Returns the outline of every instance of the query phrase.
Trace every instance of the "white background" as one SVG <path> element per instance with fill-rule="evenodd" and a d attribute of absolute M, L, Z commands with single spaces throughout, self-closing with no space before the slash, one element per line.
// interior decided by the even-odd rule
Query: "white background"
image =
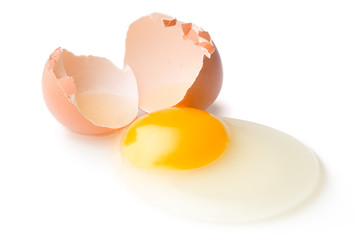
<path fill-rule="evenodd" d="M 321 1 L 317 0 L 289 1 L 173 1 L 76 1 L 2 1 L 0 3 L 0 55 L 1 99 L 0 206 L 0 239 L 202 239 L 299 239 L 360 238 L 360 125 L 359 105 L 360 98 L 360 6 L 358 1 Z M 114 136 L 88 137 L 69 132 L 50 115 L 42 99 L 41 84 L 42 71 L 49 54 L 60 45 L 77 54 L 89 54 L 106 57 L 121 67 L 123 58 L 126 32 L 131 21 L 155 11 L 165 13 L 184 21 L 191 21 L 209 31 L 222 57 L 224 70 L 224 84 L 218 99 L 209 111 L 215 114 L 252 121 L 276 128 L 296 137 L 311 147 L 320 157 L 324 172 L 319 190 L 306 204 L 280 217 L 253 224 L 213 224 L 184 219 L 161 212 L 129 193 L 120 180 L 109 156 Z"/>

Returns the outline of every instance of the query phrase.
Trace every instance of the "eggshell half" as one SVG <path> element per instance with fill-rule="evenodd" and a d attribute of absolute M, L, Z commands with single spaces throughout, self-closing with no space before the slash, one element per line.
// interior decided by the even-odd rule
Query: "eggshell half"
<path fill-rule="evenodd" d="M 136 77 L 138 83 L 139 95 L 139 107 L 146 112 L 150 112 L 174 106 L 183 106 L 204 109 L 211 105 L 218 95 L 222 85 L 222 80 L 223 74 L 220 56 L 208 32 L 191 23 L 183 23 L 172 17 L 158 13 L 154 13 L 138 20 L 131 24 L 128 31 L 126 41 L 126 49 L 124 62 L 131 67 Z"/>
<path fill-rule="evenodd" d="M 126 65 L 122 70 L 118 68 L 107 59 L 91 56 L 76 56 L 65 49 L 57 48 L 51 55 L 45 66 L 43 73 L 42 84 L 44 98 L 47 106 L 50 111 L 57 120 L 66 127 L 75 132 L 83 134 L 96 135 L 109 133 L 127 125 L 136 117 L 138 110 L 138 103 L 137 86 L 134 74 L 130 68 Z"/>

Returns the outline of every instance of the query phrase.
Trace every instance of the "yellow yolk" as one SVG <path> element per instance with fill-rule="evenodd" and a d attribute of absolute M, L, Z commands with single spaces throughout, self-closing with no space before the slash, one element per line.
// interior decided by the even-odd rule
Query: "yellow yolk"
<path fill-rule="evenodd" d="M 213 116 L 206 112 L 197 109 L 187 108 L 172 108 L 151 113 L 139 119 L 132 124 L 126 132 L 121 143 L 121 151 L 123 156 L 133 164 L 139 167 L 159 169 L 191 169 L 201 167 L 214 161 L 220 157 L 226 148 L 228 140 L 228 134 L 223 124 Z"/>

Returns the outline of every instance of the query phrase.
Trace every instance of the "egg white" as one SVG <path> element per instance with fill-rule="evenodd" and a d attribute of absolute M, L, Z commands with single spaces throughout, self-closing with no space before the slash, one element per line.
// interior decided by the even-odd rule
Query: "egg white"
<path fill-rule="evenodd" d="M 318 160 L 311 150 L 293 137 L 274 129 L 254 123 L 235 119 L 223 118 L 231 136 L 231 141 L 227 150 L 218 160 L 206 166 L 194 170 L 164 171 L 141 169 L 134 166 L 124 158 L 119 165 L 120 175 L 130 190 L 152 204 L 162 209 L 181 215 L 204 220 L 232 222 L 247 222 L 264 218 L 279 214 L 299 204 L 316 188 L 320 174 Z M 114 159 L 119 162 L 121 153 L 117 152 Z"/>

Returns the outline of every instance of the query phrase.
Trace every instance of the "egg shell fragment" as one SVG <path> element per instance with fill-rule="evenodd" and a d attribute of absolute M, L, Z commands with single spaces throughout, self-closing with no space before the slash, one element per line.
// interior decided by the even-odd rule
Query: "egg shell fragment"
<path fill-rule="evenodd" d="M 139 107 L 146 112 L 151 112 L 175 106 L 190 107 L 205 109 L 211 105 L 217 97 L 222 85 L 223 73 L 221 59 L 218 51 L 210 37 L 209 33 L 194 24 L 181 22 L 176 19 L 166 15 L 158 13 L 154 13 L 137 20 L 131 24 L 128 31 L 126 41 L 126 49 L 124 62 L 131 67 L 136 77 L 138 83 L 139 93 Z"/>
<path fill-rule="evenodd" d="M 104 134 L 112 132 L 128 124 L 133 121 L 137 114 L 138 98 L 136 81 L 131 69 L 127 65 L 121 71 L 107 59 L 93 56 L 76 56 L 65 49 L 57 48 L 51 55 L 44 68 L 42 82 L 42 86 L 44 99 L 48 108 L 53 115 L 59 122 L 72 131 L 83 134 L 94 135 Z"/>

